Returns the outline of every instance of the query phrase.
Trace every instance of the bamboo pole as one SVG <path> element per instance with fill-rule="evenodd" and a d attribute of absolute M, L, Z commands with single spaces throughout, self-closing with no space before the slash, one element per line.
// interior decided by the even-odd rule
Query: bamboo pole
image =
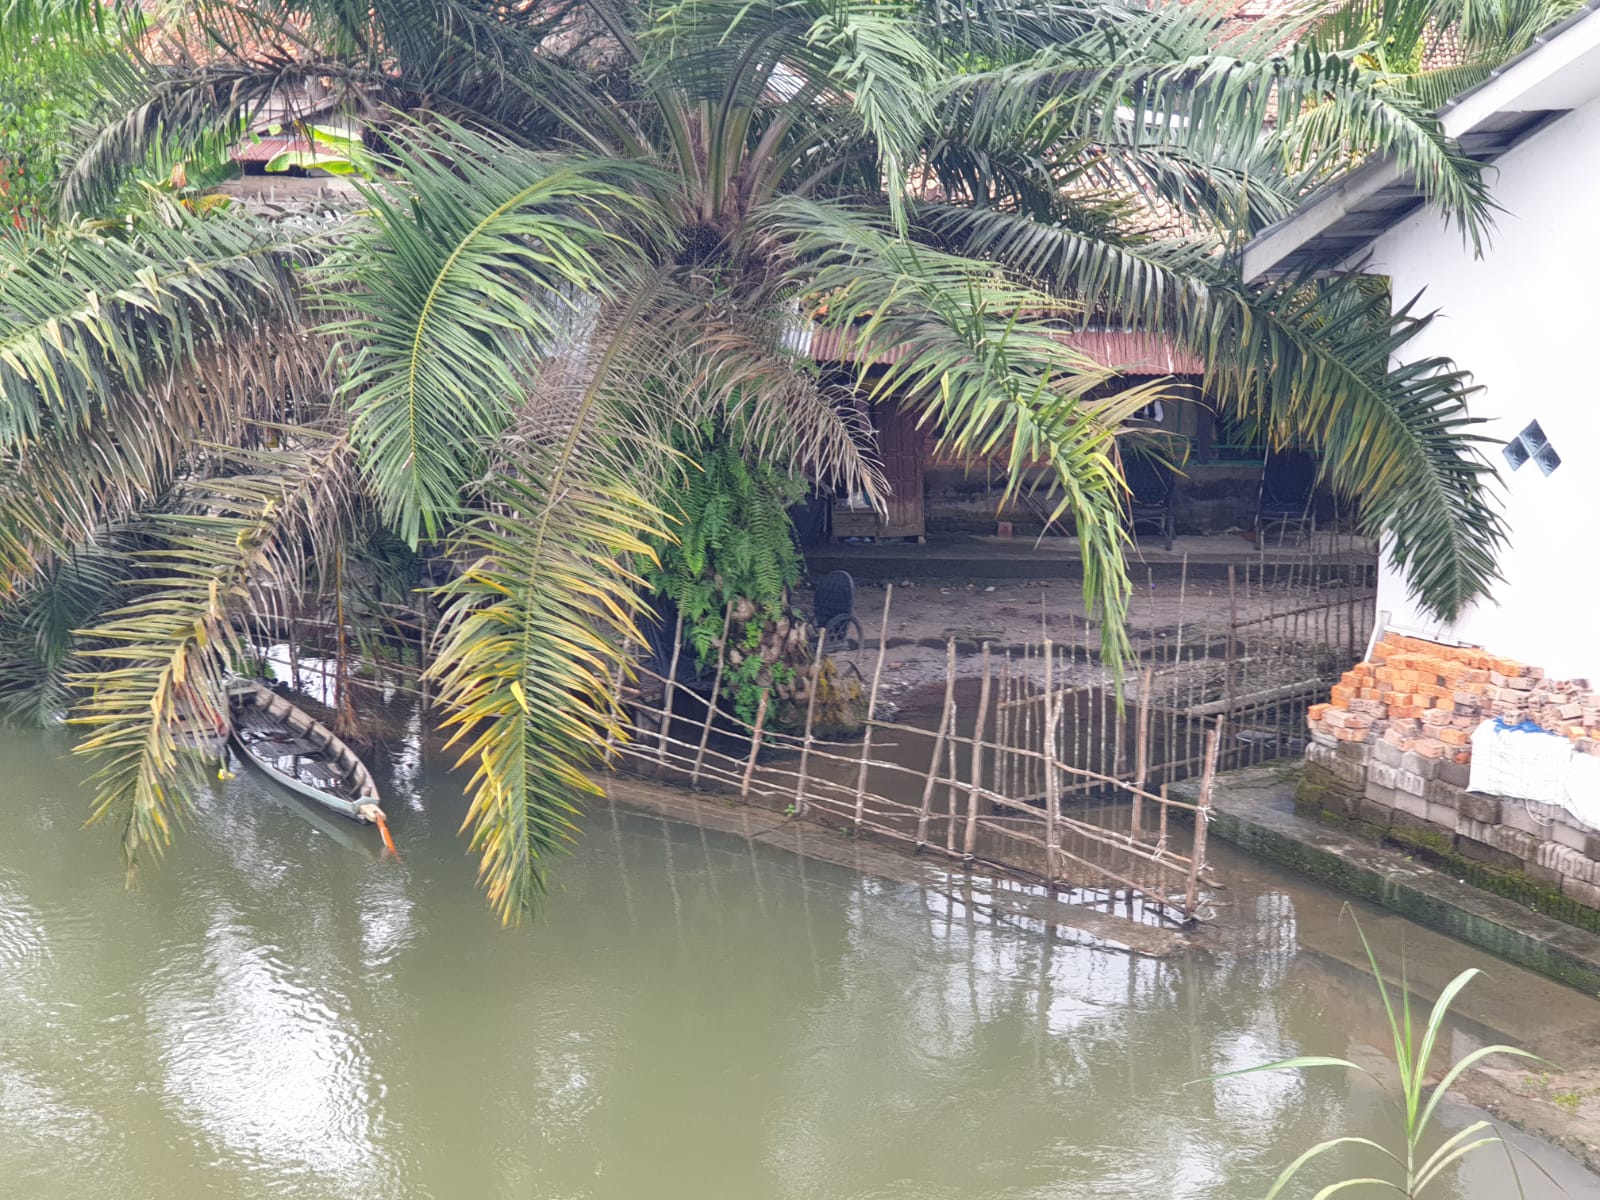
<path fill-rule="evenodd" d="M 1233 642 L 1238 634 L 1238 594 L 1234 576 L 1234 562 L 1227 565 L 1227 673 L 1224 683 L 1226 690 L 1223 697 L 1227 699 L 1226 715 L 1234 713 L 1234 692 L 1237 681 L 1234 677 L 1235 655 L 1238 651 Z M 1250 590 L 1250 563 L 1245 563 L 1245 591 Z"/>
<path fill-rule="evenodd" d="M 691 786 L 698 789 L 702 765 L 709 741 L 710 734 L 720 695 L 720 690 L 727 654 L 734 602 L 730 600 L 727 605 L 712 688 L 708 702 L 706 716 L 691 776 Z"/>
<path fill-rule="evenodd" d="M 964 859 L 971 860 L 974 854 L 978 811 L 978 795 L 983 786 L 984 740 L 985 727 L 988 717 L 991 683 L 991 660 L 990 647 L 987 642 L 982 645 L 982 680 L 974 733 L 971 769 L 971 785 L 969 789 L 966 825 L 963 842 Z"/>
<path fill-rule="evenodd" d="M 1021 736 L 1018 740 L 1018 747 L 1032 747 L 1034 731 L 1034 714 L 1031 704 L 1022 706 L 1020 713 Z M 1023 673 L 1019 679 L 1018 699 L 1028 697 L 1032 684 L 1033 658 L 1031 644 L 1024 647 Z M 1030 795 L 1035 791 L 1033 785 L 1034 765 L 1031 758 L 1019 756 L 1020 778 L 1019 794 Z"/>
<path fill-rule="evenodd" d="M 755 723 L 752 732 L 750 753 L 741 782 L 741 801 L 748 802 L 752 780 L 760 747 L 769 702 L 770 688 L 764 688 L 760 695 Z"/>
<path fill-rule="evenodd" d="M 818 635 L 811 672 L 804 730 L 799 769 L 794 796 L 795 815 L 803 816 L 806 808 L 805 789 L 813 739 L 814 712 L 820 684 L 822 661 L 827 634 L 825 627 Z"/>
<path fill-rule="evenodd" d="M 945 846 L 948 853 L 954 855 L 959 772 L 957 757 L 959 706 L 953 706 L 951 712 L 951 735 L 947 740 L 946 824 Z"/>
<path fill-rule="evenodd" d="M 673 651 L 667 677 L 665 682 L 663 711 L 658 744 L 658 763 L 664 764 L 665 758 L 666 739 L 669 735 L 677 673 L 681 653 L 684 616 L 680 609 L 675 626 Z"/>
<path fill-rule="evenodd" d="M 1219 717 L 1213 729 L 1208 733 L 1205 764 L 1202 777 L 1199 800 L 1195 816 L 1195 830 L 1186 885 L 1184 917 L 1193 920 L 1197 911 L 1199 874 L 1204 860 L 1210 809 L 1214 787 L 1219 742 L 1225 725 L 1225 718 Z"/>
<path fill-rule="evenodd" d="M 861 759 L 856 785 L 854 824 L 858 830 L 861 823 L 868 769 L 868 760 L 871 747 L 879 686 L 886 652 L 888 623 L 893 585 L 887 584 L 885 590 L 883 610 L 880 626 L 879 645 L 870 688 L 862 746 Z"/>
<path fill-rule="evenodd" d="M 1057 793 L 1058 781 L 1055 770 L 1056 756 L 1056 735 L 1060 711 L 1059 701 L 1053 698 L 1053 669 L 1054 649 L 1051 640 L 1046 638 L 1044 642 L 1045 729 L 1044 746 L 1044 785 L 1046 812 L 1046 860 L 1047 878 L 1053 884 L 1059 876 L 1059 835 L 1057 825 L 1059 798 Z"/>
<path fill-rule="evenodd" d="M 1009 771 L 1011 763 L 1010 746 L 1010 712 L 1003 707 L 1010 693 L 1010 649 L 1004 652 L 999 683 L 999 699 L 995 709 L 995 740 L 997 745 L 994 766 L 994 790 L 1003 793 L 1010 793 Z"/>
<path fill-rule="evenodd" d="M 1131 836 L 1138 841 L 1142 833 L 1143 799 L 1139 793 L 1144 790 L 1147 780 L 1150 731 L 1150 697 L 1153 686 L 1154 668 L 1146 667 L 1141 682 L 1141 693 L 1136 734 L 1136 761 L 1135 790 L 1132 799 Z"/>
<path fill-rule="evenodd" d="M 947 675 L 944 701 L 935 738 L 934 747 L 923 790 L 917 826 L 916 843 L 919 850 L 926 844 L 926 835 L 931 809 L 931 802 L 938 774 L 940 758 L 946 736 L 951 732 L 951 717 L 954 704 L 955 660 L 955 639 L 950 637 L 947 642 Z"/>

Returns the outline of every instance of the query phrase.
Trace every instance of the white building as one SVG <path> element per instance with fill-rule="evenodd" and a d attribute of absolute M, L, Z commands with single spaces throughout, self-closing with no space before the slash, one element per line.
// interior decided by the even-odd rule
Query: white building
<path fill-rule="evenodd" d="M 1473 415 L 1489 419 L 1482 432 L 1508 445 L 1488 451 L 1500 475 L 1509 540 L 1499 561 L 1505 582 L 1450 626 L 1427 616 L 1411 598 L 1403 576 L 1386 561 L 1380 571 L 1378 606 L 1392 629 L 1437 641 L 1471 644 L 1543 668 L 1552 677 L 1600 679 L 1600 397 L 1600 383 L 1590 353 L 1600 352 L 1600 0 L 1593 0 L 1528 51 L 1440 112 L 1445 129 L 1470 155 L 1485 161 L 1497 224 L 1481 258 L 1437 212 L 1425 211 L 1414 181 L 1385 161 L 1370 162 L 1255 239 L 1244 251 L 1244 274 L 1253 281 L 1279 272 L 1365 263 L 1364 271 L 1390 276 L 1397 304 L 1422 293 L 1419 311 L 1439 310 L 1439 317 L 1408 348 L 1408 354 L 1451 357 L 1485 388 L 1470 404 Z"/>

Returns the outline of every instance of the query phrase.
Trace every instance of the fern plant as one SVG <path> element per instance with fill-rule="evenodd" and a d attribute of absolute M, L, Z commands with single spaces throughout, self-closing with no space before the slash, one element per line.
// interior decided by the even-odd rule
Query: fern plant
<path fill-rule="evenodd" d="M 794 544 L 787 508 L 805 493 L 805 480 L 769 464 L 746 460 L 736 430 L 708 425 L 689 443 L 679 447 L 690 465 L 680 501 L 678 540 L 656 546 L 659 564 L 645 575 L 654 593 L 673 601 L 683 618 L 685 638 L 702 668 L 714 664 L 730 603 L 739 633 L 730 632 L 729 660 L 725 666 L 722 691 L 745 721 L 753 720 L 762 687 L 792 683 L 792 669 L 782 662 L 768 662 L 759 651 L 778 621 L 784 620 L 786 592 L 800 580 L 802 563 Z"/>

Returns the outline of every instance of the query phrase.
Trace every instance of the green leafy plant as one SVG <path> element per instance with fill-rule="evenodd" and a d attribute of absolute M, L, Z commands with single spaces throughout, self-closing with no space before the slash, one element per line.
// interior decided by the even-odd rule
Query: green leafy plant
<path fill-rule="evenodd" d="M 763 687 L 791 685 L 795 672 L 786 662 L 767 660 L 759 653 L 774 624 L 785 616 L 785 597 L 801 576 L 801 560 L 793 542 L 787 508 L 804 493 L 804 479 L 768 463 L 748 461 L 735 437 L 712 426 L 683 450 L 690 464 L 680 503 L 681 522 L 676 538 L 657 545 L 658 564 L 645 575 L 655 592 L 672 600 L 683 617 L 685 638 L 703 668 L 714 663 L 731 604 L 742 631 L 729 649 L 741 652 L 725 665 L 722 691 L 745 721 L 753 720 Z"/>
<path fill-rule="evenodd" d="M 1398 1150 L 1361 1136 L 1340 1136 L 1318 1143 L 1294 1159 L 1277 1177 L 1265 1200 L 1275 1200 L 1312 1160 L 1342 1146 L 1359 1146 L 1374 1150 L 1394 1165 L 1390 1179 L 1368 1176 L 1337 1181 L 1315 1193 L 1320 1200 L 1360 1187 L 1382 1188 L 1412 1200 L 1427 1193 L 1449 1167 L 1471 1153 L 1503 1142 L 1487 1120 L 1478 1120 L 1453 1134 L 1430 1152 L 1424 1152 L 1440 1104 L 1468 1069 L 1494 1055 L 1509 1055 L 1542 1062 L 1535 1054 L 1502 1044 L 1477 1048 L 1451 1065 L 1430 1093 L 1427 1087 L 1430 1067 L 1453 1003 L 1470 981 L 1482 972 L 1475 968 L 1462 971 L 1442 990 L 1418 1036 L 1408 992 L 1402 979 L 1398 997 L 1391 994 L 1360 923 L 1355 924 L 1379 991 L 1392 1038 L 1395 1065 L 1399 1078 L 1403 1144 Z M 1333 1068 L 1358 1072 L 1376 1080 L 1371 1072 L 1345 1059 L 1325 1056 L 1302 1056 L 1212 1077 L 1218 1079 L 1269 1071 Z"/>

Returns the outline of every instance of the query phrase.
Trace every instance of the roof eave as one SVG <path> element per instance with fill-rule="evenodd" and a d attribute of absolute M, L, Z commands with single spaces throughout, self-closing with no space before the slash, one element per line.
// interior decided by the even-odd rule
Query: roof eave
<path fill-rule="evenodd" d="M 1600 44 L 1600 0 L 1591 0 L 1581 9 L 1542 34 L 1527 51 L 1500 67 L 1489 79 L 1454 98 L 1440 109 L 1440 121 L 1447 136 L 1461 140 L 1503 113 L 1520 112 L 1517 102 L 1571 63 Z M 1383 190 L 1412 180 L 1389 160 L 1372 160 L 1316 193 L 1288 217 L 1257 234 L 1241 251 L 1241 270 L 1246 283 L 1274 275 L 1290 257 L 1329 232 L 1361 204 Z M 1360 245 L 1330 248 L 1330 265 L 1344 262 L 1360 253 L 1385 230 L 1371 232 Z M 1543 123 L 1532 123 L 1517 140 L 1531 136 Z M 1398 209 L 1390 228 L 1415 208 Z M 1496 155 L 1515 145 L 1515 141 L 1496 150 Z"/>

